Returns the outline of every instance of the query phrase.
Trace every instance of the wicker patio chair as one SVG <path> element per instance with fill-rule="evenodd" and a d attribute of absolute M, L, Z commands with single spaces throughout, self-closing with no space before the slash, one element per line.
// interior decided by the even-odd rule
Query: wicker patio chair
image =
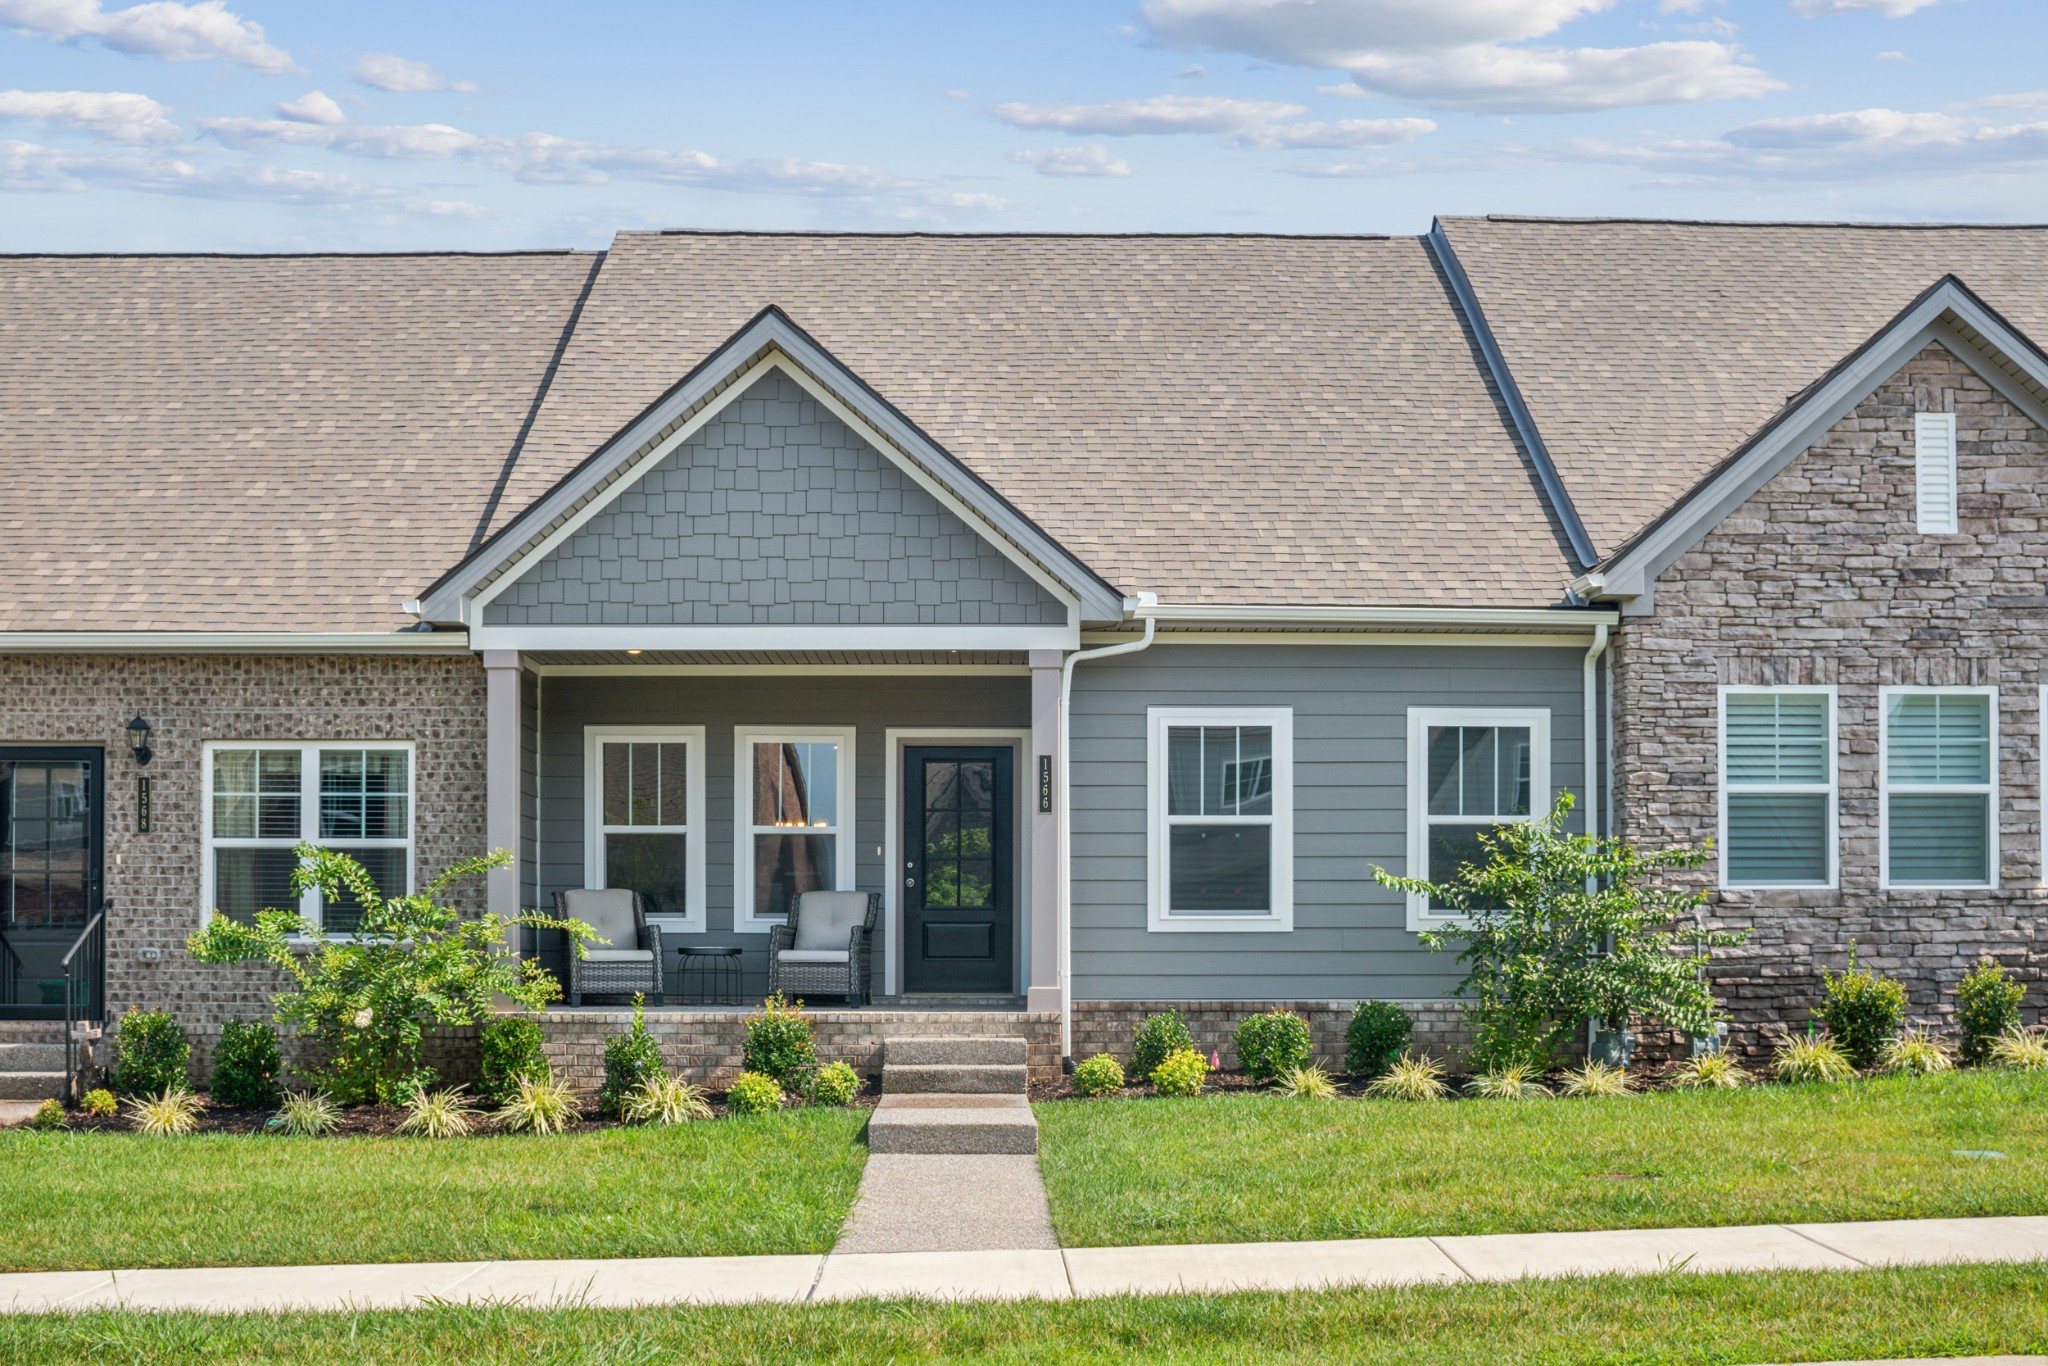
<path fill-rule="evenodd" d="M 871 936 L 880 912 L 882 898 L 879 892 L 813 891 L 799 894 L 791 903 L 786 924 L 771 928 L 768 955 L 769 992 L 781 991 L 787 995 L 844 995 L 851 1004 L 866 1003 Z"/>
<path fill-rule="evenodd" d="M 569 961 L 568 1003 L 580 1007 L 584 994 L 647 994 L 650 1004 L 662 1005 L 662 948 L 660 928 L 647 923 L 647 900 L 642 894 L 624 889 L 581 889 L 555 892 L 555 906 L 557 917 L 581 920 L 591 925 L 607 944 L 589 946 L 581 957 L 571 954 Z"/>

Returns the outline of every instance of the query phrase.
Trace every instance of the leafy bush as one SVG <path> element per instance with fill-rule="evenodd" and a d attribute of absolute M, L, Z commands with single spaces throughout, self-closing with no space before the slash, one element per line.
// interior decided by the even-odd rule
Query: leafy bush
<path fill-rule="evenodd" d="M 1084 1060 L 1075 1067 L 1071 1084 L 1074 1093 L 1084 1097 L 1093 1097 L 1121 1090 L 1126 1082 L 1124 1070 L 1115 1058 L 1108 1054 L 1098 1054 Z"/>
<path fill-rule="evenodd" d="M 1579 1067 L 1565 1070 L 1560 1079 L 1559 1093 L 1568 1097 L 1593 1098 L 1626 1096 L 1635 1090 L 1633 1081 L 1624 1069 L 1596 1061 L 1589 1060 Z"/>
<path fill-rule="evenodd" d="M 29 1128 L 41 1131 L 52 1131 L 64 1128 L 67 1122 L 66 1112 L 62 1103 L 54 1099 L 46 1099 L 36 1108 L 29 1121 Z"/>
<path fill-rule="evenodd" d="M 2012 980 L 2005 966 L 1986 958 L 1959 981 L 1957 988 L 1957 1021 L 1962 1031 L 1961 1060 L 1965 1066 L 1982 1066 L 1989 1060 L 1996 1040 L 2020 1024 L 2020 1009 L 2025 993 L 2024 984 Z"/>
<path fill-rule="evenodd" d="M 352 898 L 362 912 L 352 935 L 336 938 L 290 911 L 262 910 L 252 924 L 217 915 L 187 942 L 196 959 L 210 963 L 269 962 L 289 976 L 297 988 L 275 996 L 276 1017 L 310 1040 L 332 1061 L 315 1078 L 340 1103 L 402 1102 L 433 1077 L 421 1063 L 424 1030 L 431 1025 L 467 1025 L 494 1016 L 500 996 L 536 1011 L 560 993 L 559 983 L 538 962 L 512 953 L 504 944 L 510 924 L 564 930 L 577 953 L 593 932 L 587 924 L 530 913 L 514 917 L 467 915 L 443 901 L 451 885 L 509 863 L 507 851 L 460 861 L 415 894 L 385 898 L 361 864 L 348 855 L 301 842 L 290 884 L 298 895 L 317 889 L 330 906 Z"/>
<path fill-rule="evenodd" d="M 652 1078 L 626 1096 L 621 1116 L 629 1122 L 669 1125 L 710 1117 L 712 1111 L 700 1087 L 665 1073 Z"/>
<path fill-rule="evenodd" d="M 659 1044 L 645 1026 L 643 997 L 636 995 L 632 1025 L 627 1033 L 607 1039 L 604 1050 L 604 1081 L 599 1094 L 600 1109 L 606 1114 L 622 1115 L 626 1096 L 657 1077 L 667 1075 Z"/>
<path fill-rule="evenodd" d="M 517 1015 L 500 1015 L 485 1023 L 480 1030 L 480 1073 L 479 1098 L 488 1105 L 498 1106 L 516 1095 L 519 1078 L 545 1078 L 548 1067 L 543 1048 L 544 1036 L 540 1025 L 534 1019 Z"/>
<path fill-rule="evenodd" d="M 784 1094 L 781 1086 L 774 1078 L 760 1072 L 748 1070 L 736 1075 L 728 1090 L 726 1100 L 728 1110 L 735 1115 L 757 1115 L 782 1109 L 784 1102 Z"/>
<path fill-rule="evenodd" d="M 1516 1100 L 1537 1099 L 1551 1096 L 1551 1091 L 1540 1081 L 1540 1074 L 1525 1064 L 1510 1063 L 1493 1070 L 1479 1074 L 1469 1083 L 1468 1090 L 1479 1098 Z"/>
<path fill-rule="evenodd" d="M 859 1074 L 845 1061 L 836 1061 L 820 1068 L 811 1080 L 810 1096 L 821 1104 L 841 1107 L 850 1106 L 858 1094 L 862 1084 Z"/>
<path fill-rule="evenodd" d="M 1304 1099 L 1331 1099 L 1337 1095 L 1335 1082 L 1323 1068 L 1312 1066 L 1302 1066 L 1291 1069 L 1280 1076 L 1276 1082 L 1276 1090 L 1281 1096 Z"/>
<path fill-rule="evenodd" d="M 811 1024 L 802 1013 L 803 1003 L 800 999 L 792 1007 L 779 991 L 764 1000 L 760 1014 L 747 1018 L 742 1062 L 746 1071 L 759 1074 L 782 1084 L 800 1086 L 816 1065 Z"/>
<path fill-rule="evenodd" d="M 1779 1045 L 1774 1054 L 1772 1069 L 1774 1077 L 1781 1082 L 1834 1084 L 1855 1080 L 1856 1069 L 1839 1045 L 1830 1036 L 1802 1037 L 1794 1036 Z"/>
<path fill-rule="evenodd" d="M 1381 1075 L 1368 1085 L 1367 1092 L 1374 1096 L 1401 1101 L 1430 1102 L 1442 1099 L 1448 1092 L 1444 1069 L 1441 1064 L 1426 1056 L 1418 1057 L 1404 1054 L 1391 1063 Z"/>
<path fill-rule="evenodd" d="M 198 1117 L 205 1105 L 202 1099 L 181 1086 L 168 1088 L 156 1096 L 130 1099 L 128 1112 L 138 1131 L 147 1135 L 168 1136 L 189 1134 L 196 1129 Z"/>
<path fill-rule="evenodd" d="M 1857 968 L 1852 943 L 1849 966 L 1842 974 L 1824 974 L 1826 994 L 1819 1015 L 1828 1032 L 1856 1070 L 1868 1070 L 1878 1065 L 1884 1048 L 1903 1028 L 1908 1003 L 1906 991 L 1900 983 Z"/>
<path fill-rule="evenodd" d="M 1879 1069 L 1886 1074 L 1930 1075 L 1951 1070 L 1955 1063 L 1949 1051 L 1942 1043 L 1923 1031 L 1908 1028 L 1886 1043 L 1880 1055 Z"/>
<path fill-rule="evenodd" d="M 1308 1023 L 1291 1011 L 1277 1010 L 1249 1017 L 1240 1023 L 1232 1034 L 1242 1070 L 1256 1080 L 1268 1081 L 1308 1065 L 1311 1059 L 1312 1040 Z"/>
<path fill-rule="evenodd" d="M 1209 1069 L 1207 1061 L 1192 1048 L 1182 1048 L 1169 1053 L 1151 1070 L 1150 1079 L 1159 1095 L 1184 1097 L 1197 1095 L 1202 1089 Z"/>
<path fill-rule="evenodd" d="M 1994 1066 L 2016 1071 L 2031 1072 L 2048 1070 L 2048 1036 L 2038 1030 L 2028 1031 L 2015 1026 L 1999 1037 L 1992 1046 L 1990 1060 Z"/>
<path fill-rule="evenodd" d="M 332 1099 L 323 1093 L 290 1093 L 270 1123 L 288 1136 L 317 1137 L 332 1133 L 340 1124 L 339 1108 Z"/>
<path fill-rule="evenodd" d="M 1139 1081 L 1149 1079 L 1156 1068 L 1170 1054 L 1184 1050 L 1194 1050 L 1193 1037 L 1178 1009 L 1169 1009 L 1143 1018 L 1134 1030 L 1134 1048 L 1130 1076 Z"/>
<path fill-rule="evenodd" d="M 466 1136 L 470 1132 L 477 1112 L 461 1086 L 437 1091 L 419 1090 L 407 1106 L 407 1114 L 397 1127 L 397 1132 L 435 1139 Z"/>
<path fill-rule="evenodd" d="M 122 1017 L 117 1029 L 113 1062 L 114 1087 L 129 1095 L 160 1095 L 170 1090 L 184 1087 L 190 1047 L 186 1033 L 166 1011 L 132 1011 Z"/>
<path fill-rule="evenodd" d="M 581 1110 L 573 1090 L 550 1072 L 540 1078 L 521 1076 L 517 1081 L 514 1095 L 500 1108 L 495 1117 L 499 1126 L 513 1132 L 528 1132 L 541 1135 L 563 1132 L 581 1119 Z"/>
<path fill-rule="evenodd" d="M 1638 1015 L 1696 1034 L 1712 1028 L 1716 1004 L 1698 956 L 1710 947 L 1739 944 L 1747 935 L 1692 927 L 1681 934 L 1670 927 L 1703 905 L 1705 891 L 1653 888 L 1644 884 L 1669 870 L 1694 869 L 1705 863 L 1706 851 L 1680 848 L 1646 853 L 1625 840 L 1565 832 L 1574 797 L 1568 791 L 1542 817 L 1504 823 L 1478 837 L 1486 862 L 1462 864 L 1453 880 L 1441 884 L 1373 869 L 1379 883 L 1459 913 L 1463 924 L 1421 932 L 1421 940 L 1432 950 L 1456 948 L 1468 974 L 1460 987 L 1477 1040 L 1470 1059 L 1482 1072 L 1515 1063 L 1544 1069 L 1568 1034 L 1590 1016 L 1618 1029 Z"/>
<path fill-rule="evenodd" d="M 228 1020 L 213 1053 L 209 1088 L 214 1102 L 239 1107 L 269 1106 L 275 1104 L 281 1089 L 278 1079 L 283 1066 L 276 1031 L 265 1021 Z"/>
<path fill-rule="evenodd" d="M 1346 1067 L 1348 1071 L 1371 1078 L 1382 1074 L 1391 1062 L 1407 1048 L 1412 1032 L 1412 1022 L 1406 1011 L 1392 1002 L 1370 1000 L 1357 1003 L 1346 1031 Z"/>
<path fill-rule="evenodd" d="M 111 1091 L 101 1088 L 96 1088 L 87 1092 L 82 1099 L 80 1108 L 88 1116 L 94 1118 L 110 1118 L 118 1113 L 118 1104 L 114 1095 Z"/>
<path fill-rule="evenodd" d="M 1752 1080 L 1751 1075 L 1726 1053 L 1715 1053 L 1689 1059 L 1680 1065 L 1672 1075 L 1671 1084 L 1675 1087 L 1687 1089 L 1726 1090 L 1740 1089 Z"/>

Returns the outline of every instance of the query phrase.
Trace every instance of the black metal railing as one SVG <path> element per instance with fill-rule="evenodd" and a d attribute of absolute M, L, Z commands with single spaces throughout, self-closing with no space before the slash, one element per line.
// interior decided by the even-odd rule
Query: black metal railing
<path fill-rule="evenodd" d="M 4 931 L 0 931 L 0 1007 L 14 1006 L 18 1000 L 20 982 L 25 973 L 25 965 L 20 955 L 8 940 Z"/>
<path fill-rule="evenodd" d="M 74 1104 L 79 1100 L 76 1051 L 79 1040 L 80 1025 L 88 1021 L 96 1025 L 104 1025 L 105 917 L 112 900 L 103 900 L 100 908 L 91 918 L 61 959 L 65 1021 L 65 1086 L 67 1098 Z M 85 1000 L 80 999 L 80 986 L 84 988 Z"/>

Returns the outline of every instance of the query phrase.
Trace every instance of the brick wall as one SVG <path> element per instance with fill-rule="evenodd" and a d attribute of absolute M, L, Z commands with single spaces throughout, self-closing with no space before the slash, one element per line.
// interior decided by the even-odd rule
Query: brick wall
<path fill-rule="evenodd" d="M 1345 1033 L 1356 1001 L 1159 1001 L 1080 1001 L 1073 1006 L 1072 1049 L 1075 1060 L 1106 1052 L 1127 1064 L 1132 1057 L 1134 1029 L 1146 1015 L 1170 1009 L 1181 1011 L 1199 1052 L 1219 1054 L 1222 1067 L 1235 1070 L 1238 1063 L 1231 1037 L 1236 1025 L 1249 1016 L 1281 1008 L 1293 1011 L 1309 1021 L 1314 1057 L 1333 1071 L 1343 1067 L 1346 1049 Z M 1410 1050 L 1442 1060 L 1460 1059 L 1472 1040 L 1458 1001 L 1396 1001 L 1414 1021 Z"/>
<path fill-rule="evenodd" d="M 484 848 L 484 691 L 482 671 L 473 655 L 455 656 L 154 656 L 0 655 L 0 744 L 99 745 L 106 749 L 105 889 L 113 904 L 108 923 L 107 991 L 113 1014 L 133 1008 L 170 1009 L 187 1028 L 210 1026 L 230 1017 L 267 1018 L 279 975 L 270 969 L 202 966 L 185 953 L 185 939 L 201 925 L 201 746 L 207 740 L 412 740 L 416 746 L 416 869 L 423 877 Z M 152 725 L 153 823 L 147 835 L 136 832 L 136 776 L 124 728 L 139 711 Z M 147 946 L 161 951 L 161 962 L 143 962 L 138 952 Z"/>
<path fill-rule="evenodd" d="M 1840 890 L 1718 892 L 1712 909 L 1720 923 L 1754 930 L 1748 947 L 1717 952 L 1716 978 L 1747 1047 L 1776 1027 L 1802 1028 L 1821 995 L 1821 969 L 1842 967 L 1853 939 L 1862 964 L 1906 981 L 1915 1015 L 1934 1023 L 1951 1012 L 1953 982 L 1985 953 L 2004 961 L 2030 981 L 2029 1018 L 2047 1001 L 2048 943 L 2043 936 L 2039 684 L 2048 614 L 2048 538 L 2043 522 L 2048 436 L 1948 351 L 1932 343 L 1658 579 L 1653 617 L 1624 620 L 1615 654 L 1617 814 L 1622 832 L 1651 843 L 1699 843 L 1717 834 L 1717 686 L 1725 684 L 1835 684 L 1839 690 Z M 1898 684 L 1999 687 L 1999 890 L 1879 890 L 1879 687 Z M 1959 536 L 1921 537 L 1915 528 L 1914 413 L 1952 410 L 1958 417 Z"/>

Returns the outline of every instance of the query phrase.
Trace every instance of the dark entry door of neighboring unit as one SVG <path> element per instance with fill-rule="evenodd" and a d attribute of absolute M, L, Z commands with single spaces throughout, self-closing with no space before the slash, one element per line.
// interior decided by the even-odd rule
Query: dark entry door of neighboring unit
<path fill-rule="evenodd" d="M 1005 747 L 912 747 L 905 748 L 903 795 L 904 911 L 903 915 L 905 991 L 929 993 L 1010 993 L 1014 983 L 1013 942 L 1015 913 L 1012 870 L 1014 836 L 1012 751 Z"/>
<path fill-rule="evenodd" d="M 62 959 L 101 902 L 104 751 L 84 748 L 0 747 L 0 1019 L 63 1019 L 64 1012 Z M 81 1004 L 89 1004 L 99 985 L 80 974 L 73 983 Z"/>

